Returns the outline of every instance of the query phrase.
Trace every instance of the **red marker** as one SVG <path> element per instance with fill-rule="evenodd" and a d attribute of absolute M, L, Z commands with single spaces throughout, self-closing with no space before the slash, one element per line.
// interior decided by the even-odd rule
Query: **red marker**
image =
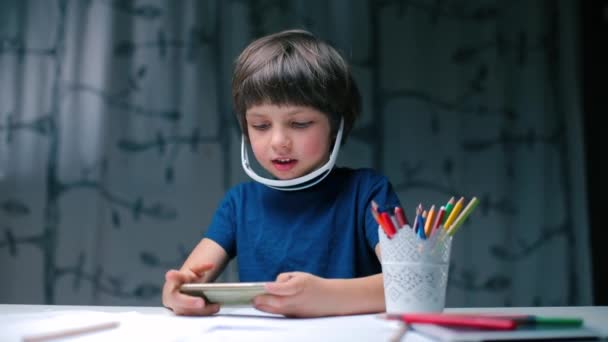
<path fill-rule="evenodd" d="M 392 222 L 392 220 L 390 216 L 386 212 L 382 212 L 381 214 L 380 212 L 380 217 L 385 225 L 382 225 L 386 234 L 389 238 L 392 238 L 396 233 L 396 229 Z"/>

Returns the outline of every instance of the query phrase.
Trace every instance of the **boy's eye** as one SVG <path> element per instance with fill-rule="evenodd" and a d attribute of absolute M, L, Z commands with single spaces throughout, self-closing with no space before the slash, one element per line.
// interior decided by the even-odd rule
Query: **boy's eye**
<path fill-rule="evenodd" d="M 265 130 L 269 128 L 270 126 L 271 125 L 265 123 L 263 124 L 251 124 L 251 127 L 257 130 Z"/>
<path fill-rule="evenodd" d="M 306 122 L 293 122 L 291 123 L 292 127 L 297 128 L 305 128 L 311 125 L 312 123 L 312 121 L 308 121 Z"/>

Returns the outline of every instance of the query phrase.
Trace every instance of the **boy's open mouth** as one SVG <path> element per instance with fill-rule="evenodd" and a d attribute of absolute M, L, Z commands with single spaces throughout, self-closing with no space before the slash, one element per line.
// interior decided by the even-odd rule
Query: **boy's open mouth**
<path fill-rule="evenodd" d="M 286 171 L 294 167 L 297 162 L 297 160 L 296 159 L 286 158 L 279 158 L 277 159 L 273 159 L 272 162 L 276 169 L 280 171 Z"/>

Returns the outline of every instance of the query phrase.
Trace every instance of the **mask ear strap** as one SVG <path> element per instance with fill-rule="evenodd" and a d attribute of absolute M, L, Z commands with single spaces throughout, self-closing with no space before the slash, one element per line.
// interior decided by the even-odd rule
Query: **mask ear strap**
<path fill-rule="evenodd" d="M 315 185 L 325 178 L 330 172 L 335 164 L 339 151 L 342 139 L 344 120 L 341 118 L 340 124 L 337 136 L 331 153 L 328 162 L 318 169 L 306 175 L 294 179 L 284 180 L 280 180 L 265 178 L 255 173 L 250 164 L 245 141 L 246 139 L 244 135 L 242 135 L 241 148 L 241 156 L 242 166 L 245 172 L 254 180 L 277 190 L 292 191 L 304 189 Z"/>

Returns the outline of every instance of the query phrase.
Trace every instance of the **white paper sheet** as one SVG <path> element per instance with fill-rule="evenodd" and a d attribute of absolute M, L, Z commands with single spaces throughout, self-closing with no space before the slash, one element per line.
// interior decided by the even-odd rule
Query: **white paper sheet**
<path fill-rule="evenodd" d="M 55 332 L 107 322 L 120 322 L 118 327 L 53 341 L 85 342 L 108 341 L 215 341 L 237 340 L 258 341 L 312 341 L 317 340 L 350 341 L 359 340 L 382 341 L 389 340 L 399 326 L 396 322 L 379 319 L 364 315 L 307 319 L 292 319 L 264 313 L 251 308 L 231 308 L 222 310 L 218 315 L 206 317 L 187 317 L 170 314 L 144 314 L 136 312 L 113 313 L 92 311 L 58 311 L 30 314 L 17 314 L 3 315 L 0 321 L 0 341 L 21 341 L 24 336 Z"/>
<path fill-rule="evenodd" d="M 191 317 L 181 317 L 165 315 L 150 315 L 133 312 L 119 313 L 110 313 L 91 311 L 57 311 L 47 313 L 25 314 L 4 315 L 0 321 L 0 341 L 22 341 L 24 337 L 30 337 L 54 333 L 67 332 L 74 329 L 83 328 L 109 322 L 118 322 L 118 327 L 110 329 L 106 329 L 61 339 L 54 339 L 53 341 L 67 340 L 72 341 L 111 341 L 115 340 L 148 341 L 182 341 L 190 336 L 200 336 L 213 325 L 210 320 L 195 319 Z"/>

